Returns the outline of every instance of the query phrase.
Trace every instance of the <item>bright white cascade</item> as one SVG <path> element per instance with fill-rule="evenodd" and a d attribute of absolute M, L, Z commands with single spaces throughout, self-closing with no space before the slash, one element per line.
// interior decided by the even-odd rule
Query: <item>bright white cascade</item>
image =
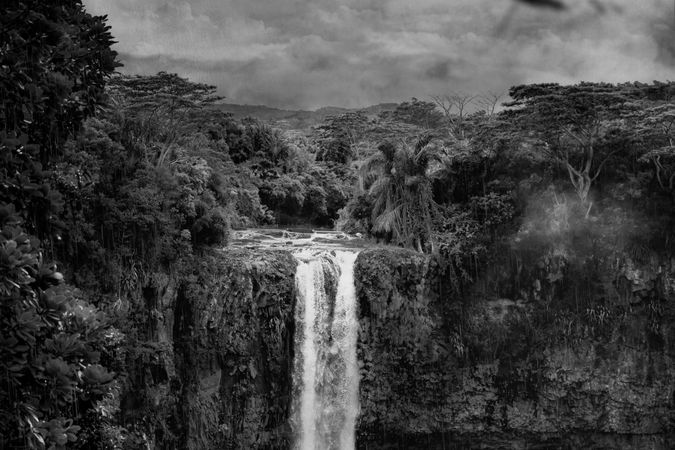
<path fill-rule="evenodd" d="M 304 250 L 296 254 L 299 263 L 296 274 L 296 285 L 297 291 L 294 382 L 294 406 L 295 450 L 355 450 L 355 423 L 359 411 L 358 392 L 359 375 L 356 351 L 358 328 L 358 322 L 354 280 L 354 269 L 357 253 L 338 250 L 330 251 Z"/>

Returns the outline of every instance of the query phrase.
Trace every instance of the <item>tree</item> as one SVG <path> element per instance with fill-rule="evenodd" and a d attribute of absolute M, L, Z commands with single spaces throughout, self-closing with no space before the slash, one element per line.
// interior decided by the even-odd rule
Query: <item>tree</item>
<path fill-rule="evenodd" d="M 442 134 L 442 148 L 432 162 L 430 173 L 434 182 L 435 199 L 441 203 L 445 201 L 465 201 L 477 192 L 471 192 L 475 186 L 480 186 L 481 194 L 486 195 L 488 178 L 493 175 L 492 168 L 497 159 L 498 150 L 507 135 L 507 123 L 495 112 L 502 95 L 489 93 L 481 96 L 472 96 L 457 94 L 434 97 L 446 116 L 448 133 Z"/>
<path fill-rule="evenodd" d="M 528 141 L 566 169 L 570 180 L 582 204 L 588 207 L 588 213 L 592 205 L 589 199 L 589 194 L 593 183 L 599 176 L 608 160 L 624 147 L 611 144 L 621 139 L 617 133 L 622 127 L 621 111 L 629 101 L 640 94 L 632 85 L 615 85 L 604 83 L 581 83 L 576 85 L 562 86 L 555 84 L 546 84 L 524 85 L 511 88 L 510 95 L 513 101 L 507 104 L 511 109 L 502 114 L 508 119 L 512 121 L 526 133 L 524 141 Z"/>
<path fill-rule="evenodd" d="M 362 139 L 368 123 L 367 117 L 362 112 L 350 112 L 328 117 L 325 122 L 314 130 L 318 134 L 316 140 L 319 147 L 317 154 L 317 161 L 331 161 L 340 164 L 347 164 L 355 157 L 355 145 Z"/>
<path fill-rule="evenodd" d="M 25 233 L 11 207 L 0 205 L 0 329 L 0 372 L 4 375 L 0 386 L 0 448 L 65 448 L 76 440 L 81 427 L 78 423 L 94 410 L 97 403 L 107 392 L 115 376 L 101 365 L 107 337 L 113 330 L 108 327 L 106 316 L 77 295 L 73 288 L 63 283 L 63 276 L 54 265 L 43 260 L 39 240 Z"/>
<path fill-rule="evenodd" d="M 477 95 L 471 95 L 459 93 L 453 93 L 449 94 L 432 96 L 433 101 L 443 112 L 447 124 L 447 128 L 451 136 L 458 141 L 463 141 L 466 137 L 465 122 L 466 116 L 470 113 L 470 109 L 478 97 Z"/>
<path fill-rule="evenodd" d="M 282 168 L 286 164 L 290 154 L 290 149 L 282 132 L 256 120 L 249 119 L 247 123 L 245 131 L 250 148 L 250 153 L 247 157 L 256 168 L 256 170 L 262 178 L 266 178 L 270 173 L 276 176 L 277 168 Z"/>
<path fill-rule="evenodd" d="M 59 208 L 59 195 L 49 188 L 47 169 L 51 159 L 59 154 L 66 139 L 78 130 L 82 121 L 93 114 L 103 102 L 105 81 L 118 65 L 115 52 L 110 47 L 114 43 L 105 18 L 88 15 L 79 0 L 64 1 L 48 0 L 6 0 L 0 9 L 0 144 L 0 200 L 11 203 L 27 221 L 24 226 L 44 239 L 53 225 L 50 219 Z"/>
<path fill-rule="evenodd" d="M 94 114 L 105 101 L 104 82 L 118 65 L 105 17 L 95 17 L 86 13 L 80 1 L 30 0 L 7 0 L 0 7 L 0 227 L 0 368 L 3 380 L 0 384 L 0 448 L 64 448 L 77 439 L 81 419 L 95 410 L 96 403 L 106 392 L 114 376 L 104 368 L 106 317 L 63 282 L 63 275 L 43 256 L 53 238 L 61 206 L 61 194 L 52 188 L 50 168 L 62 154 L 65 141 L 77 133 L 83 121 Z"/>
<path fill-rule="evenodd" d="M 385 112 L 380 116 L 383 118 L 391 118 L 392 120 L 414 125 L 423 129 L 428 130 L 434 129 L 440 126 L 443 120 L 443 116 L 434 103 L 420 100 L 414 97 L 408 102 L 404 102 L 396 106 L 395 110 L 390 112 Z"/>
<path fill-rule="evenodd" d="M 347 164 L 354 158 L 355 154 L 349 142 L 343 139 L 337 138 L 324 142 L 319 148 L 316 155 L 316 161 L 331 162 L 343 165 Z"/>
<path fill-rule="evenodd" d="M 648 105 L 640 102 L 637 113 L 637 124 L 636 129 L 639 141 L 649 150 L 641 157 L 641 160 L 650 162 L 654 165 L 655 176 L 661 189 L 670 194 L 675 196 L 675 104 L 668 100 L 661 100 Z"/>
<path fill-rule="evenodd" d="M 216 86 L 192 82 L 175 74 L 160 72 L 153 76 L 130 76 L 122 75 L 112 78 L 107 86 L 112 108 L 123 133 L 123 145 L 128 146 L 140 146 L 144 149 L 147 160 L 159 167 L 164 164 L 180 137 L 198 130 L 206 117 L 220 114 L 217 110 L 209 110 L 207 115 L 204 107 L 222 98 L 216 95 Z"/>
<path fill-rule="evenodd" d="M 260 188 L 260 196 L 261 200 L 266 206 L 275 211 L 278 215 L 283 214 L 291 216 L 296 215 L 301 212 L 305 200 L 307 187 L 297 178 L 284 174 L 277 178 L 270 179 L 265 181 Z"/>
<path fill-rule="evenodd" d="M 372 199 L 372 231 L 376 234 L 383 234 L 396 244 L 416 249 L 421 252 L 425 250 L 435 251 L 432 229 L 432 223 L 435 210 L 430 179 L 427 175 L 430 161 L 438 149 L 430 136 L 423 136 L 412 145 L 403 141 L 398 147 L 390 142 L 383 143 L 378 147 L 379 152 L 371 157 L 364 166 L 369 195 Z"/>
<path fill-rule="evenodd" d="M 489 91 L 480 95 L 476 98 L 475 103 L 479 106 L 482 111 L 484 111 L 487 117 L 491 118 L 495 117 L 497 112 L 497 108 L 504 97 L 503 93 Z"/>
<path fill-rule="evenodd" d="M 364 133 L 363 140 L 360 144 L 361 159 L 365 160 L 378 152 L 378 146 L 384 142 L 398 142 L 407 140 L 419 135 L 421 131 L 419 127 L 415 125 L 395 120 L 391 114 L 381 114 L 380 116 L 369 123 L 367 128 Z"/>

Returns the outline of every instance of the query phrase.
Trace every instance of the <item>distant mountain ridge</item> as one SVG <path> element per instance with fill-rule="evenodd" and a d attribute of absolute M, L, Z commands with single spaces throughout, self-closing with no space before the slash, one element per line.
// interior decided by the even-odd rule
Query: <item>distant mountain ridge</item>
<path fill-rule="evenodd" d="M 220 110 L 231 113 L 235 119 L 242 119 L 246 117 L 252 117 L 271 124 L 281 128 L 293 130 L 306 130 L 321 123 L 329 116 L 350 112 L 361 112 L 367 116 L 375 116 L 384 111 L 393 111 L 397 105 L 396 103 L 383 103 L 362 108 L 346 108 L 329 106 L 320 108 L 314 111 L 308 110 L 289 110 L 276 108 L 263 105 L 247 105 L 224 103 L 213 105 Z"/>

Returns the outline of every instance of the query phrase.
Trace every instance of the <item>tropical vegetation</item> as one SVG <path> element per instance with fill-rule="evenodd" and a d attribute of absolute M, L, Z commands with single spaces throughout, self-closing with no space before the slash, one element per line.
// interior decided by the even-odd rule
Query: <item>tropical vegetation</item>
<path fill-rule="evenodd" d="M 152 412 L 155 404 L 149 389 L 169 376 L 157 373 L 160 359 L 173 350 L 157 346 L 157 280 L 185 272 L 214 248 L 227 248 L 232 229 L 269 226 L 337 227 L 381 243 L 430 254 L 445 269 L 455 291 L 462 292 L 509 249 L 526 254 L 569 239 L 579 245 L 566 264 L 582 278 L 587 257 L 610 258 L 609 243 L 638 257 L 651 247 L 672 255 L 675 190 L 675 82 L 571 85 L 539 84 L 512 87 L 507 96 L 442 94 L 425 101 L 415 98 L 373 115 L 362 109 L 333 115 L 311 130 L 287 130 L 253 118 L 237 120 L 223 110 L 217 88 L 163 72 L 150 76 L 121 74 L 107 18 L 90 16 L 79 1 L 8 0 L 0 8 L 0 368 L 0 448 L 135 448 L 152 440 L 175 446 L 179 440 Z M 458 341 L 458 355 L 485 355 L 484 344 Z"/>

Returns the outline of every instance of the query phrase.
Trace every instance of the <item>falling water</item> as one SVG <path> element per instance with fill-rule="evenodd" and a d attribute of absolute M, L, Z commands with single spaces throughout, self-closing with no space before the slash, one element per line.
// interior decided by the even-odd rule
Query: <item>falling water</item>
<path fill-rule="evenodd" d="M 294 371 L 294 387 L 297 397 L 294 404 L 294 423 L 296 431 L 295 450 L 353 450 L 355 446 L 355 423 L 359 408 L 358 399 L 358 371 L 356 351 L 358 323 L 355 298 L 354 267 L 357 253 L 346 251 L 321 252 L 306 250 L 296 254 L 299 263 L 296 275 L 296 286 L 298 292 L 296 314 L 296 361 Z"/>

